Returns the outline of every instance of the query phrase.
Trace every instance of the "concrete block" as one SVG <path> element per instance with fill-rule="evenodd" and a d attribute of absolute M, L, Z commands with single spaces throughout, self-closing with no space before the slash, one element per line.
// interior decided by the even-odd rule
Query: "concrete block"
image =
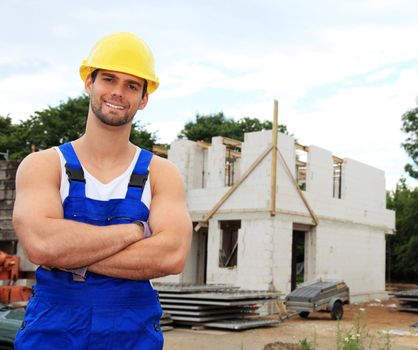
<path fill-rule="evenodd" d="M 344 159 L 343 172 L 343 179 L 342 177 L 344 187 L 343 198 L 346 199 L 358 201 L 364 200 L 367 202 L 374 201 L 380 209 L 384 209 L 386 206 L 386 198 L 385 185 L 384 172 L 381 170 L 354 160 L 347 158 Z"/>
<path fill-rule="evenodd" d="M 208 150 L 208 166 L 207 187 L 210 188 L 225 187 L 225 161 L 226 147 L 223 143 L 223 137 L 212 137 L 212 144 Z"/>
<path fill-rule="evenodd" d="M 307 190 L 308 192 L 320 194 L 324 198 L 331 198 L 333 195 L 333 164 L 332 153 L 319 147 L 311 145 L 309 147 L 307 167 L 307 177 L 306 181 L 307 185 Z"/>

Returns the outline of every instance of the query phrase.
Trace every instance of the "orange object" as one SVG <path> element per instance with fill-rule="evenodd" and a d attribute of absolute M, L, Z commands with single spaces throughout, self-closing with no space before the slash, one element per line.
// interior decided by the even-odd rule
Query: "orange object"
<path fill-rule="evenodd" d="M 7 304 L 13 302 L 26 301 L 30 298 L 32 291 L 30 287 L 22 285 L 15 285 L 19 277 L 19 257 L 14 255 L 8 255 L 7 253 L 0 251 L 0 279 L 2 283 L 0 286 L 0 303 Z"/>
<path fill-rule="evenodd" d="M 25 286 L 14 285 L 12 286 L 0 286 L 0 303 L 7 304 L 9 304 L 15 302 L 28 301 L 32 293 L 32 288 Z"/>

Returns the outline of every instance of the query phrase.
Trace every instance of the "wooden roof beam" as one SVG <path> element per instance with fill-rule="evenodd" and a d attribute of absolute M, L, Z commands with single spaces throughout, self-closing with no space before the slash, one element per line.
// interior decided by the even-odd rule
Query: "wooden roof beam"
<path fill-rule="evenodd" d="M 163 155 L 167 156 L 169 148 L 162 146 L 157 145 L 153 145 L 152 150 L 152 152 L 158 155 Z"/>
<path fill-rule="evenodd" d="M 238 140 L 226 137 L 223 137 L 223 143 L 224 145 L 236 147 L 241 148 L 242 142 Z"/>

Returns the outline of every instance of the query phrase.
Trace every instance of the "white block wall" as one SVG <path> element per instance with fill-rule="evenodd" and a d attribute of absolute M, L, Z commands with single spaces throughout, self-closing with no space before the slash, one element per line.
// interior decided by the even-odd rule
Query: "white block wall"
<path fill-rule="evenodd" d="M 355 201 L 357 205 L 377 208 L 382 209 L 386 208 L 386 203 L 385 180 L 383 171 L 354 160 L 346 158 L 344 159 L 343 174 L 343 199 Z"/>
<path fill-rule="evenodd" d="M 185 266 L 185 268 L 181 276 L 182 277 L 181 279 L 182 283 L 194 283 L 196 275 L 197 275 L 198 271 L 197 272 L 198 264 L 198 255 L 197 257 L 198 245 L 199 241 L 198 240 L 198 233 L 194 231 L 193 232 L 193 233 L 190 251 L 196 253 L 194 254 L 189 254 Z"/>
<path fill-rule="evenodd" d="M 221 283 L 237 285 L 237 267 L 229 268 L 219 268 L 219 251 L 221 248 L 221 238 L 222 232 L 218 223 L 218 220 L 209 220 L 208 245 L 207 270 L 207 283 Z M 240 236 L 240 232 L 238 235 Z"/>
<path fill-rule="evenodd" d="M 372 228 L 354 224 L 337 224 L 330 222 L 323 222 L 316 228 L 317 234 L 316 275 L 326 278 L 340 278 L 344 279 L 350 288 L 353 295 L 373 293 L 379 291 L 384 291 L 385 285 L 385 235 L 380 231 Z"/>
<path fill-rule="evenodd" d="M 309 146 L 307 170 L 306 187 L 307 192 L 313 193 L 329 199 L 333 197 L 333 161 L 331 152 L 320 148 L 316 146 Z"/>
<path fill-rule="evenodd" d="M 237 285 L 245 289 L 253 289 L 264 290 L 268 289 L 272 282 L 273 245 L 272 221 L 256 219 L 254 220 L 242 220 L 241 225 L 241 230 L 239 231 L 238 248 L 238 258 L 237 281 Z"/>
<path fill-rule="evenodd" d="M 225 162 L 226 146 L 222 144 L 223 137 L 213 137 L 212 140 L 212 145 L 208 151 L 208 170 L 207 187 L 212 188 L 223 187 L 225 182 Z"/>
<path fill-rule="evenodd" d="M 274 249 L 272 270 L 273 284 L 273 289 L 285 292 L 290 291 L 291 275 L 291 265 L 292 243 L 292 219 L 286 215 L 281 215 L 280 217 L 276 216 L 276 218 L 273 222 L 273 241 Z"/>
<path fill-rule="evenodd" d="M 178 168 L 183 177 L 187 189 L 202 188 L 202 172 L 205 168 L 205 152 L 192 141 L 181 139 L 182 140 L 177 140 L 172 143 L 168 152 L 168 157 Z"/>

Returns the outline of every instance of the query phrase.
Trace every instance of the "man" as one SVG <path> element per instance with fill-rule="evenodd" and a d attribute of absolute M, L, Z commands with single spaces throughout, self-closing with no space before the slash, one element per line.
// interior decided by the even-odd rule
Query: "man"
<path fill-rule="evenodd" d="M 36 273 L 37 283 L 15 342 L 15 349 L 162 349 L 163 339 L 159 323 L 161 309 L 157 295 L 148 279 L 182 272 L 190 245 L 192 228 L 186 205 L 182 178 L 173 164 L 130 143 L 129 138 L 133 118 L 136 112 L 146 107 L 149 95 L 159 86 L 155 75 L 152 54 L 144 42 L 131 33 L 115 33 L 100 40 L 80 67 L 80 73 L 90 100 L 85 134 L 73 142 L 29 155 L 21 162 L 16 179 L 16 198 L 13 221 L 20 242 L 30 260 L 40 266 Z"/>

